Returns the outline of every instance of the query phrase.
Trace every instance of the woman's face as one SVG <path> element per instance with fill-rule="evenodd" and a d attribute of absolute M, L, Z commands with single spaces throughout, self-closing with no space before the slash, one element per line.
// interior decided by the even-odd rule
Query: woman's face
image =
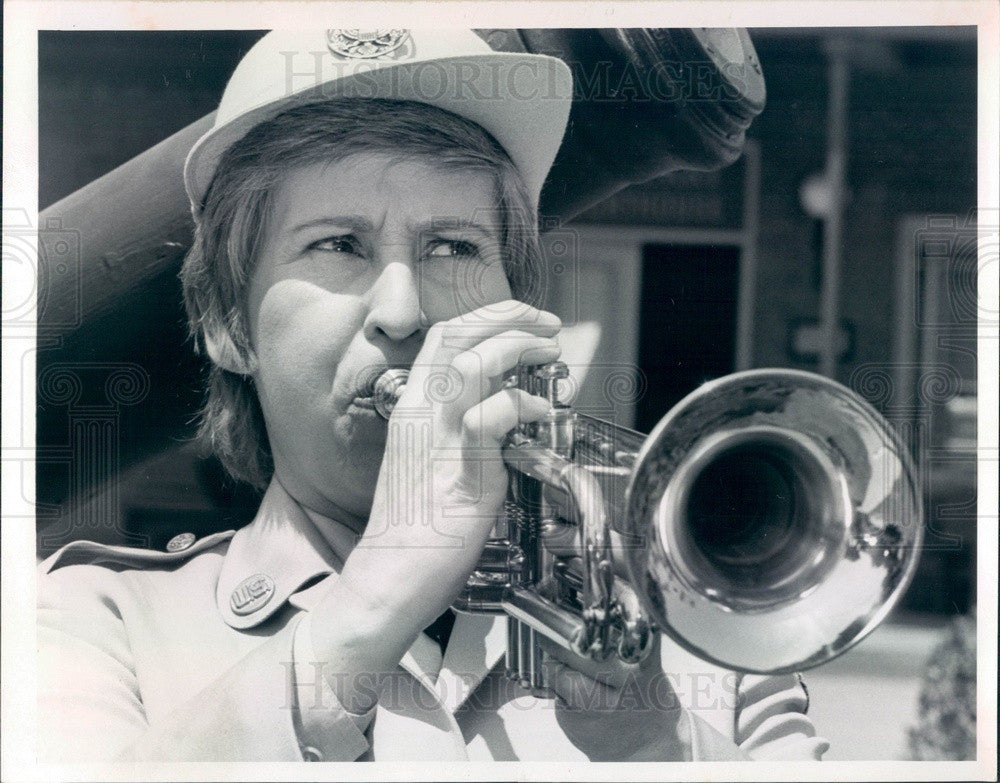
<path fill-rule="evenodd" d="M 266 421 L 277 477 L 296 500 L 319 512 L 336 516 L 338 509 L 366 518 L 383 454 L 387 425 L 365 397 L 370 377 L 388 366 L 411 365 L 431 324 L 511 297 L 502 263 L 493 180 L 486 173 L 443 170 L 432 161 L 363 153 L 332 163 L 319 163 L 290 172 L 277 191 L 249 288 L 250 337 L 259 363 L 254 378 Z"/>

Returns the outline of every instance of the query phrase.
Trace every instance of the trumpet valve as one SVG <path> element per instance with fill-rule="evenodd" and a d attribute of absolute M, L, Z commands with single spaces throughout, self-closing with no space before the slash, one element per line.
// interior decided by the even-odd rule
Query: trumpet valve
<path fill-rule="evenodd" d="M 535 370 L 534 375 L 540 382 L 539 394 L 549 400 L 554 409 L 559 406 L 558 395 L 561 381 L 569 377 L 569 370 L 565 363 L 557 361 L 542 365 Z"/>

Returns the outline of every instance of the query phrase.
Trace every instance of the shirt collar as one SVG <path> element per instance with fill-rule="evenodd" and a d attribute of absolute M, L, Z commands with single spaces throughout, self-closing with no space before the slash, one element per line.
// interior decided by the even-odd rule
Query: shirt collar
<path fill-rule="evenodd" d="M 242 630 L 256 627 L 277 612 L 300 587 L 318 577 L 339 571 L 356 538 L 347 526 L 332 522 L 333 527 L 341 527 L 327 537 L 323 535 L 299 504 L 293 499 L 276 479 L 272 479 L 253 522 L 234 534 L 222 565 L 216 591 L 217 607 L 225 622 L 231 627 Z"/>
<path fill-rule="evenodd" d="M 322 524 L 330 523 L 321 532 L 308 513 L 293 499 L 276 479 L 272 479 L 253 521 L 233 535 L 221 568 L 216 594 L 218 611 L 229 626 L 241 630 L 256 628 L 288 603 L 300 609 L 311 610 L 329 585 L 321 581 L 300 589 L 317 579 L 340 571 L 358 537 L 348 525 L 325 519 Z M 501 617 L 458 615 L 443 663 L 439 647 L 426 636 L 420 635 L 400 663 L 408 671 L 430 687 L 444 688 L 443 701 L 452 710 L 456 709 L 500 658 L 506 648 L 506 624 Z"/>

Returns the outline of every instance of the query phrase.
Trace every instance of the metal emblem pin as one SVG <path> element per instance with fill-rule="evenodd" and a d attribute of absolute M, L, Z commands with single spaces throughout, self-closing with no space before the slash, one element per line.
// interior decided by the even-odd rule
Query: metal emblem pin
<path fill-rule="evenodd" d="M 170 539 L 166 546 L 166 552 L 173 553 L 184 551 L 193 545 L 196 540 L 196 536 L 192 533 L 186 532 L 177 535 Z"/>
<path fill-rule="evenodd" d="M 351 29 L 331 29 L 326 31 L 328 47 L 333 54 L 352 59 L 376 59 L 385 57 L 397 52 L 410 37 L 406 29 L 375 29 L 371 30 Z"/>
<path fill-rule="evenodd" d="M 245 579 L 233 590 L 230 600 L 231 610 L 237 615 L 243 616 L 253 613 L 267 604 L 275 593 L 275 581 L 266 574 L 256 574 Z"/>

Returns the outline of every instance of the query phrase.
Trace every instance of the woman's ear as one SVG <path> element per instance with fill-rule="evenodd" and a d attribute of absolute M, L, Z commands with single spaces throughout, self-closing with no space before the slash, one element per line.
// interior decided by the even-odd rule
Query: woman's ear
<path fill-rule="evenodd" d="M 242 375 L 252 375 L 256 369 L 256 362 L 251 352 L 248 357 L 241 353 L 234 342 L 228 329 L 220 325 L 211 326 L 207 325 L 203 331 L 204 340 L 207 353 L 213 362 L 224 370 Z"/>

